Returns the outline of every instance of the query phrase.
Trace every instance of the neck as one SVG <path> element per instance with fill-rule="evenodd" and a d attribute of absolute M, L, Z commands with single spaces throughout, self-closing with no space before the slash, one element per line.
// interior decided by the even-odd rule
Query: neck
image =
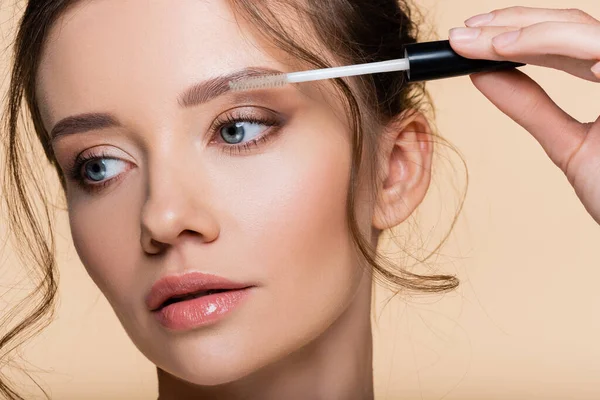
<path fill-rule="evenodd" d="M 371 309 L 371 281 L 365 279 L 351 305 L 322 335 L 306 346 L 283 359 L 240 380 L 219 386 L 196 386 L 180 380 L 164 371 L 158 369 L 159 391 L 159 400 L 217 399 L 228 400 L 256 399 L 273 400 L 277 399 L 368 400 L 373 399 L 372 340 L 370 313 Z"/>

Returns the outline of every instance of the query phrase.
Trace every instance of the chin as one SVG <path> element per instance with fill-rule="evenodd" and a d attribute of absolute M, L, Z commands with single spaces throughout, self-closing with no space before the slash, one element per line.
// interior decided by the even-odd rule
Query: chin
<path fill-rule="evenodd" d="M 206 357 L 201 354 L 193 356 L 189 353 L 177 358 L 171 356 L 166 365 L 156 365 L 163 371 L 176 378 L 197 386 L 216 386 L 223 385 L 242 380 L 256 372 L 267 364 L 258 364 L 256 359 L 251 359 L 247 356 L 239 355 L 229 357 L 223 356 L 218 358 Z"/>
<path fill-rule="evenodd" d="M 133 342 L 143 355 L 165 373 L 177 379 L 199 386 L 218 386 L 241 380 L 282 358 L 286 354 L 274 354 L 268 351 L 259 351 L 257 346 L 252 344 L 248 337 L 241 337 L 221 332 L 215 332 L 211 335 L 206 332 L 188 332 L 181 335 L 160 334 L 141 337 L 129 335 Z"/>

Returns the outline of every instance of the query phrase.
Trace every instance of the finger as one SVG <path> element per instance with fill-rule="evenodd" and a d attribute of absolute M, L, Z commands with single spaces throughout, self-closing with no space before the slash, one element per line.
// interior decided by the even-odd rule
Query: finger
<path fill-rule="evenodd" d="M 508 27 L 454 28 L 450 30 L 449 37 L 451 42 L 456 49 L 483 48 L 491 44 L 486 55 L 495 59 L 514 59 L 533 56 L 558 55 L 585 60 L 600 60 L 600 26 L 561 22 L 545 22 L 519 29 Z"/>
<path fill-rule="evenodd" d="M 516 30 L 511 27 L 484 27 L 482 28 L 455 28 L 450 31 L 449 37 L 451 45 L 456 52 L 464 57 L 476 59 L 501 60 L 507 60 L 519 62 L 531 65 L 537 65 L 562 70 L 580 78 L 596 82 L 599 81 L 599 77 L 592 72 L 592 66 L 597 62 L 589 60 L 582 60 L 561 55 L 537 54 L 529 54 L 524 52 L 511 54 L 499 54 L 493 44 L 494 37 L 509 32 L 513 32 Z"/>
<path fill-rule="evenodd" d="M 468 58 L 476 58 L 490 60 L 506 60 L 506 58 L 496 53 L 492 45 L 493 38 L 502 34 L 515 31 L 514 27 L 505 27 L 465 28 L 454 28 L 450 30 L 449 35 L 450 42 L 454 50 L 461 55 Z"/>
<path fill-rule="evenodd" d="M 575 59 L 591 61 L 589 79 L 598 82 L 598 78 L 592 73 L 591 68 L 600 58 L 600 25 L 550 22 L 546 22 L 527 27 L 513 32 L 504 33 L 492 39 L 492 45 L 496 53 L 509 59 L 518 58 L 549 55 L 569 57 Z"/>
<path fill-rule="evenodd" d="M 578 9 L 556 9 L 534 8 L 518 6 L 493 11 L 489 13 L 479 15 L 472 17 L 465 21 L 465 25 L 469 27 L 492 26 L 501 26 L 524 27 L 543 22 L 569 22 L 587 24 L 600 24 L 598 20 L 586 13 Z"/>
<path fill-rule="evenodd" d="M 567 22 L 543 22 L 497 36 L 491 41 L 497 53 L 506 57 L 540 55 L 548 54 L 565 56 L 585 60 L 600 60 L 600 25 L 582 24 Z"/>
<path fill-rule="evenodd" d="M 586 135 L 587 127 L 574 119 L 555 104 L 543 89 L 529 77 L 520 71 L 504 71 L 500 72 L 476 74 L 471 77 L 474 84 L 489 100 L 505 114 L 532 134 L 541 145 L 554 163 L 566 172 L 569 162 L 584 141 Z"/>

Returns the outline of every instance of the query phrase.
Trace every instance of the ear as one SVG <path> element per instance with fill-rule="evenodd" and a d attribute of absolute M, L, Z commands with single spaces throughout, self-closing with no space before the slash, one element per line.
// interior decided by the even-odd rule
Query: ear
<path fill-rule="evenodd" d="M 373 216 L 373 227 L 378 230 L 385 230 L 395 227 L 407 219 L 423 200 L 430 185 L 433 147 L 431 128 L 425 116 L 416 110 L 410 110 L 403 113 L 386 126 L 379 142 L 379 153 L 377 195 L 377 201 Z"/>

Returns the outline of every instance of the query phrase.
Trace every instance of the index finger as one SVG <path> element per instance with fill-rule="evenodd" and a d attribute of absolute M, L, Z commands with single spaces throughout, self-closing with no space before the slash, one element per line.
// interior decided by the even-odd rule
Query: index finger
<path fill-rule="evenodd" d="M 489 13 L 474 16 L 465 21 L 465 25 L 469 27 L 492 26 L 498 27 L 502 26 L 519 27 L 524 27 L 544 22 L 568 22 L 586 24 L 600 24 L 598 20 L 583 11 L 576 9 L 557 9 L 535 8 L 519 6 L 496 10 Z"/>

